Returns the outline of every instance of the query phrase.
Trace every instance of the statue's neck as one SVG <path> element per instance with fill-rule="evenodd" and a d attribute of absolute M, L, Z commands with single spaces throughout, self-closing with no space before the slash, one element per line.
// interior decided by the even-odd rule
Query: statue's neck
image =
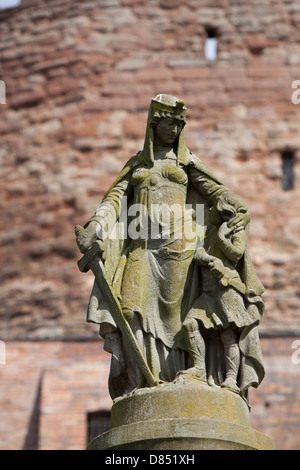
<path fill-rule="evenodd" d="M 153 151 L 155 160 L 158 159 L 169 158 L 173 159 L 177 157 L 176 156 L 173 145 L 168 146 L 162 145 L 158 143 L 154 143 Z"/>

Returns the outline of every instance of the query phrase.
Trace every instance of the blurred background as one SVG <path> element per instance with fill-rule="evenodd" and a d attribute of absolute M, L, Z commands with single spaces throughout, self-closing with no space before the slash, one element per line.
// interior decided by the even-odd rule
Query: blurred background
<path fill-rule="evenodd" d="M 260 387 L 250 391 L 252 427 L 274 439 L 279 449 L 300 449 L 300 145 L 300 106 L 297 93 L 300 77 L 300 6 L 297 0 L 90 0 L 30 0 L 0 1 L 0 214 L 1 218 L 0 239 L 1 288 L 0 297 L 0 449 L 84 449 L 90 439 L 108 428 L 111 403 L 107 387 L 111 355 L 103 351 L 97 328 L 85 323 L 86 309 L 93 280 L 92 274 L 80 274 L 76 264 L 80 254 L 75 243 L 74 226 L 85 223 L 93 214 L 104 194 L 128 159 L 142 148 L 148 108 L 152 97 L 160 93 L 174 94 L 184 101 L 188 109 L 185 143 L 226 184 L 245 199 L 251 211 L 250 247 L 256 270 L 265 287 L 265 313 L 259 330 L 267 374 Z"/>

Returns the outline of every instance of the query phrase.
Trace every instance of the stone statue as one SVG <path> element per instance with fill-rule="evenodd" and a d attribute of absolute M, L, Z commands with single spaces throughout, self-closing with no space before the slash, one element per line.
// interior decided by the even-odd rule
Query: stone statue
<path fill-rule="evenodd" d="M 247 239 L 250 215 L 244 201 L 232 192 L 184 145 L 184 129 L 186 122 L 186 109 L 183 102 L 170 95 L 161 94 L 151 100 L 143 149 L 130 159 L 107 192 L 92 218 L 82 227 L 77 225 L 75 229 L 78 247 L 84 255 L 79 264 L 81 271 L 94 270 L 95 280 L 89 303 L 87 321 L 99 324 L 105 350 L 112 354 L 109 387 L 113 399 L 145 387 L 176 383 L 191 378 L 208 387 L 222 387 L 246 398 L 249 386 L 258 386 L 264 374 L 257 329 L 263 310 L 262 294 L 263 288 L 254 271 L 249 254 Z"/>

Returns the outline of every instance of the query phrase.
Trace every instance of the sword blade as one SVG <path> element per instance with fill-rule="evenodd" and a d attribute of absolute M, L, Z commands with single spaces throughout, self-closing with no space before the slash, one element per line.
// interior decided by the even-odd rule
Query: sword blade
<path fill-rule="evenodd" d="M 100 257 L 96 256 L 101 252 L 101 244 L 97 241 L 91 248 L 78 262 L 79 269 L 83 272 L 87 272 L 91 269 L 108 305 L 110 306 L 112 315 L 124 338 L 128 343 L 140 369 L 146 379 L 149 386 L 153 386 L 158 385 L 159 381 L 156 380 L 145 359 L 142 353 L 135 337 L 128 323 L 123 314 L 120 302 L 113 292 L 112 286 L 108 282 L 105 276 L 105 272 L 103 264 Z"/>

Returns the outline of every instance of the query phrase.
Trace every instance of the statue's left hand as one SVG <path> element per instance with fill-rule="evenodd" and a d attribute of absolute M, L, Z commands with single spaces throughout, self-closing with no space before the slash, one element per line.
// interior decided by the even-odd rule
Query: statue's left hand
<path fill-rule="evenodd" d="M 228 222 L 228 227 L 230 228 L 234 228 L 232 233 L 236 233 L 244 229 L 246 225 L 250 222 L 251 216 L 250 217 L 250 213 L 248 210 L 244 212 L 238 212 L 233 219 Z"/>
<path fill-rule="evenodd" d="M 213 257 L 214 258 L 213 260 L 209 262 L 208 266 L 213 274 L 219 279 L 223 276 L 224 272 L 224 266 L 221 260 L 217 258 Z"/>
<path fill-rule="evenodd" d="M 231 224 L 233 225 L 230 227 L 228 222 L 223 222 L 219 228 L 218 232 L 218 236 L 223 239 L 228 237 L 232 232 L 235 233 L 235 225 Z"/>

